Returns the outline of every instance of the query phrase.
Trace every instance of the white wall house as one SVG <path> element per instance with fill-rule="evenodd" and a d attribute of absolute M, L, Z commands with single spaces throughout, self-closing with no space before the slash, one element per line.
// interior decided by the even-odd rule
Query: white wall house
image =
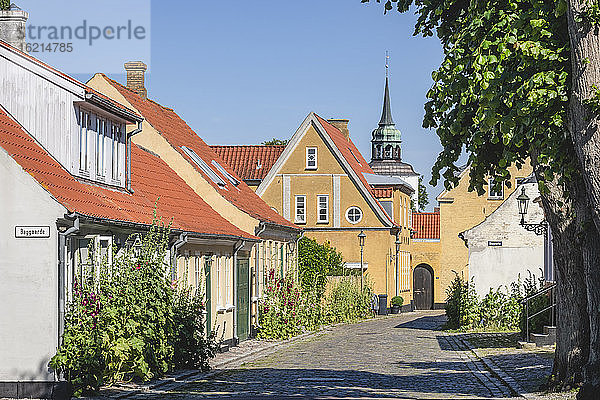
<path fill-rule="evenodd" d="M 506 285 L 517 280 L 519 276 L 526 277 L 529 271 L 539 277 L 544 269 L 544 263 L 545 241 L 543 236 L 527 230 L 520 224 L 521 219 L 518 206 L 517 197 L 524 186 L 528 196 L 532 199 L 539 197 L 539 192 L 535 181 L 526 180 L 500 206 L 481 223 L 470 229 L 460 234 L 469 250 L 468 267 L 469 277 L 474 279 L 475 288 L 479 295 L 485 295 L 490 290 Z M 542 207 L 535 203 L 530 204 L 526 223 L 540 223 L 544 218 Z"/>

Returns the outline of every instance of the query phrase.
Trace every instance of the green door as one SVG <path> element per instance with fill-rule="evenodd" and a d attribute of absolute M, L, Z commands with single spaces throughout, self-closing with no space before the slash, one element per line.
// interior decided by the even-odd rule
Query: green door
<path fill-rule="evenodd" d="M 237 335 L 240 341 L 246 340 L 249 335 L 250 300 L 249 279 L 249 259 L 237 259 L 237 302 L 236 306 L 237 320 Z"/>

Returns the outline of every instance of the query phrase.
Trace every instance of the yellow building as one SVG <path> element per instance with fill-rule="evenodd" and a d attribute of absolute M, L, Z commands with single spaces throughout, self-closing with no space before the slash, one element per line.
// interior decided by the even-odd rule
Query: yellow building
<path fill-rule="evenodd" d="M 127 126 L 128 131 L 141 129 L 132 140 L 138 145 L 157 155 L 173 170 L 216 212 L 249 236 L 250 240 L 208 240 L 198 241 L 188 237 L 181 237 L 177 245 L 177 272 L 180 279 L 205 291 L 209 324 L 218 328 L 228 343 L 234 344 L 247 338 L 257 326 L 258 305 L 269 270 L 273 270 L 282 275 L 290 270 L 295 270 L 297 263 L 296 241 L 301 233 L 301 229 L 280 216 L 255 194 L 235 173 L 173 110 L 147 98 L 144 82 L 145 65 L 140 62 L 125 63 L 128 81 L 126 87 L 102 74 L 96 74 L 87 84 L 112 99 L 131 108 L 145 118 L 141 126 Z"/>
<path fill-rule="evenodd" d="M 413 293 L 415 308 L 420 309 L 443 308 L 445 301 L 445 287 L 441 285 L 440 275 L 442 275 L 441 251 L 440 238 L 440 215 L 439 210 L 437 207 L 434 212 L 413 212 L 412 224 L 413 228 L 412 244 L 411 248 L 413 276 Z"/>
<path fill-rule="evenodd" d="M 464 167 L 460 172 L 458 185 L 452 189 L 443 191 L 437 198 L 440 211 L 440 258 L 441 262 L 439 276 L 439 289 L 445 291 L 457 272 L 467 279 L 469 277 L 468 262 L 468 249 L 459 234 L 481 223 L 505 201 L 515 189 L 518 181 L 527 177 L 533 172 L 531 167 L 528 163 L 518 170 L 514 165 L 510 169 L 511 176 L 509 188 L 506 184 L 497 192 L 488 182 L 485 194 L 479 196 L 477 192 L 468 190 L 470 181 L 469 176 L 469 166 Z M 436 296 L 436 302 L 442 298 Z M 440 296 L 445 294 L 438 292 Z"/>
<path fill-rule="evenodd" d="M 387 294 L 389 299 L 397 294 L 403 296 L 407 305 L 412 300 L 410 266 L 410 199 L 413 189 L 402 179 L 376 175 L 349 137 L 348 120 L 326 120 L 311 112 L 292 137 L 285 148 L 265 146 L 212 146 L 224 159 L 229 160 L 235 170 L 247 181 L 255 180 L 258 185 L 256 193 L 285 218 L 303 228 L 306 235 L 322 243 L 328 241 L 342 254 L 347 268 L 361 268 L 361 254 L 358 235 L 362 230 L 366 235 L 363 251 L 363 267 L 377 294 Z"/>

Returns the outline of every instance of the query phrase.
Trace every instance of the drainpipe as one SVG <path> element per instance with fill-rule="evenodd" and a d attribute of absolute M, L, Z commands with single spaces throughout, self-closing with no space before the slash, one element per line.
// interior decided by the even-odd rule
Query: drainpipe
<path fill-rule="evenodd" d="M 133 190 L 131 188 L 131 136 L 133 136 L 141 132 L 142 130 L 142 121 L 138 121 L 138 128 L 133 131 L 130 133 L 130 137 L 127 141 L 127 166 L 126 183 L 126 187 L 129 192 L 133 193 Z"/>
<path fill-rule="evenodd" d="M 255 326 L 260 329 L 259 320 L 259 304 L 258 304 L 260 296 L 259 291 L 259 281 L 260 283 L 259 274 L 259 265 L 260 267 L 259 258 L 259 244 L 263 241 L 262 241 L 255 244 L 255 280 L 254 289 L 255 295 L 253 300 L 256 304 Z M 258 227 L 255 231 L 255 236 L 259 237 L 267 229 L 266 225 L 262 221 Z"/>
<path fill-rule="evenodd" d="M 187 243 L 188 239 L 187 233 L 181 233 L 178 238 L 172 246 L 171 251 L 171 276 L 172 280 L 177 279 L 177 257 L 178 251 L 183 245 Z"/>
<path fill-rule="evenodd" d="M 58 346 L 60 347 L 62 338 L 64 333 L 65 301 L 66 301 L 65 296 L 66 285 L 65 280 L 66 269 L 65 262 L 65 249 L 67 237 L 79 232 L 80 226 L 80 221 L 75 212 L 64 216 L 68 219 L 73 220 L 73 226 L 69 228 L 64 232 L 58 232 Z"/>
<path fill-rule="evenodd" d="M 233 335 L 237 346 L 239 338 L 237 334 L 237 330 L 238 326 L 237 321 L 237 264 L 237 254 L 244 246 L 246 242 L 242 238 L 234 245 L 233 254 L 233 269 L 232 273 L 233 277 L 233 304 L 234 308 L 233 319 Z"/>

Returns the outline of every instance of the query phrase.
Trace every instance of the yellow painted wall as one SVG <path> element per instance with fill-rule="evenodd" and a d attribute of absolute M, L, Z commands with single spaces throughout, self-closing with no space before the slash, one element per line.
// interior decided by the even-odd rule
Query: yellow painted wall
<path fill-rule="evenodd" d="M 395 294 L 395 237 L 382 222 L 354 183 L 321 138 L 313 126 L 309 126 L 305 133 L 270 184 L 264 191 L 261 198 L 283 215 L 284 202 L 283 174 L 290 177 L 290 220 L 295 223 L 295 195 L 306 195 L 306 223 L 297 225 L 307 228 L 304 235 L 322 243 L 329 241 L 331 245 L 341 252 L 345 262 L 360 263 L 360 249 L 357 235 L 364 228 L 367 236 L 364 249 L 364 262 L 369 264 L 365 276 L 373 285 L 375 292 L 379 294 L 386 293 L 386 287 L 389 301 Z M 327 223 L 317 223 L 317 195 L 325 194 L 329 196 L 329 219 Z M 340 228 L 334 228 L 334 176 L 340 176 Z M 401 213 L 406 213 L 406 208 L 402 208 L 400 204 L 410 204 L 408 195 L 396 189 L 393 194 L 395 218 L 400 218 Z M 317 170 L 306 170 L 306 147 L 317 147 Z M 352 206 L 358 206 L 363 212 L 362 220 L 354 225 L 346 219 L 346 210 Z M 404 223 L 405 227 L 400 234 L 401 246 L 400 251 L 410 251 L 410 233 L 408 227 L 408 216 Z M 405 305 L 413 298 L 410 289 L 402 294 L 405 298 Z M 322 231 L 314 231 L 309 228 L 327 229 Z"/>
<path fill-rule="evenodd" d="M 501 205 L 516 188 L 516 179 L 529 176 L 532 171 L 531 165 L 527 164 L 519 170 L 514 166 L 510 168 L 511 176 L 511 188 L 505 187 L 503 199 L 490 199 L 488 195 L 489 189 L 486 185 L 486 193 L 480 197 L 476 192 L 468 192 L 469 181 L 468 168 L 462 173 L 458 186 L 441 194 L 438 198 L 440 209 L 440 248 L 441 256 L 440 281 L 441 288 L 447 288 L 454 277 L 453 270 L 465 277 L 469 277 L 468 264 L 468 250 L 463 240 L 459 238 L 458 234 L 480 223 Z"/>
<path fill-rule="evenodd" d="M 445 292 L 446 288 L 445 283 L 443 285 L 441 277 L 446 275 L 445 274 L 441 266 L 441 244 L 439 241 L 435 242 L 428 242 L 413 240 L 411 245 L 412 257 L 412 269 L 421 264 L 427 264 L 434 270 L 434 303 L 445 303 L 446 296 Z"/>

